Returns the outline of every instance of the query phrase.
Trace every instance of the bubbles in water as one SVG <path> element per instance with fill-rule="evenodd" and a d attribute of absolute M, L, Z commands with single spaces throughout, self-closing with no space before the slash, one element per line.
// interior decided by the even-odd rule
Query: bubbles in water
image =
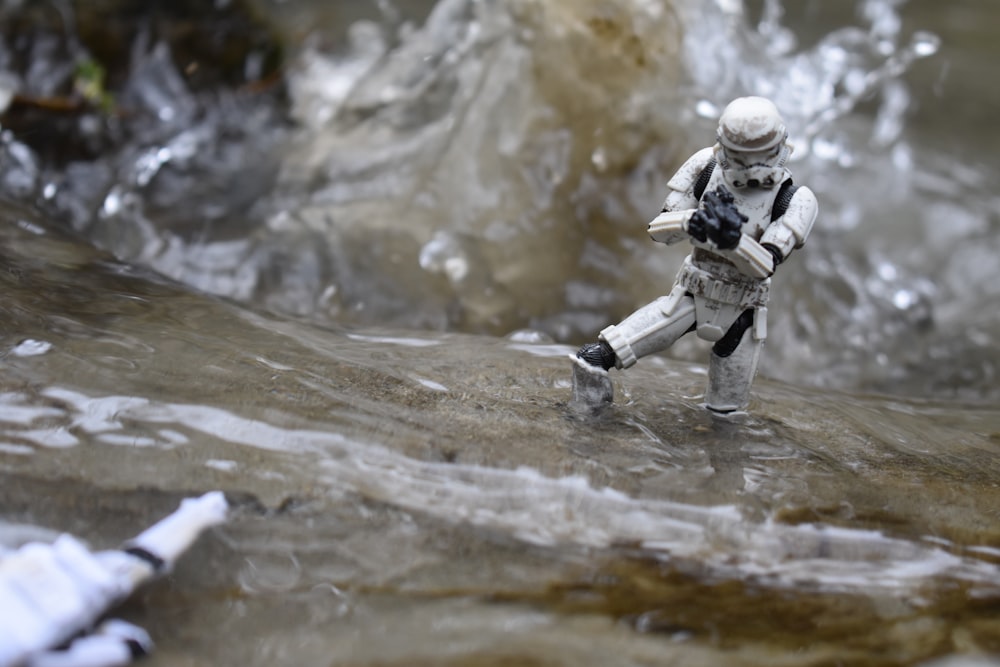
<path fill-rule="evenodd" d="M 302 576 L 302 568 L 296 555 L 290 552 L 280 553 L 260 553 L 245 559 L 245 563 L 238 576 L 239 583 L 244 590 L 251 593 L 279 593 L 291 591 L 299 582 Z"/>
<path fill-rule="evenodd" d="M 551 336 L 543 332 L 529 329 L 524 329 L 515 331 L 508 335 L 507 339 L 515 343 L 538 344 L 550 344 L 554 342 Z"/>

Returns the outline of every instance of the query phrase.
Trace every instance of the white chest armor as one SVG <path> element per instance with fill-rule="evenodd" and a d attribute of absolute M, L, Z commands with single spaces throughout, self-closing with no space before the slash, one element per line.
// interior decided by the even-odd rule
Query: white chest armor
<path fill-rule="evenodd" d="M 770 280 L 751 277 L 738 270 L 736 266 L 710 244 L 693 241 L 696 250 L 685 260 L 676 281 L 695 297 L 697 332 L 699 337 L 709 341 L 718 341 L 742 312 L 748 308 L 758 310 L 765 308 L 769 297 Z M 791 177 L 786 171 L 782 180 L 774 188 L 736 188 L 724 178 L 723 170 L 717 167 L 713 172 L 705 191 L 710 192 L 721 184 L 732 192 L 735 206 L 747 217 L 741 232 L 758 242 L 770 224 L 774 203 L 782 183 Z"/>

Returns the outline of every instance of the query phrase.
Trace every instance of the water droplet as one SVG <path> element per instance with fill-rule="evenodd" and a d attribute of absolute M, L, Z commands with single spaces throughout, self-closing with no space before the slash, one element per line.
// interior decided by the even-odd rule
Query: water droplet
<path fill-rule="evenodd" d="M 102 216 L 107 217 L 111 217 L 117 214 L 121 211 L 123 203 L 120 190 L 116 187 L 111 190 L 105 198 L 101 211 Z"/>
<path fill-rule="evenodd" d="M 42 355 L 48 352 L 52 349 L 52 344 L 48 342 L 31 339 L 25 339 L 19 343 L 12 351 L 13 356 L 26 357 Z"/>
<path fill-rule="evenodd" d="M 918 296 L 911 290 L 898 290 L 893 295 L 892 302 L 895 307 L 901 310 L 905 310 L 916 304 L 918 300 Z"/>
<path fill-rule="evenodd" d="M 839 145 L 829 140 L 822 138 L 816 138 L 812 143 L 812 153 L 817 159 L 835 161 L 841 156 L 842 150 Z"/>
<path fill-rule="evenodd" d="M 239 464 L 235 461 L 227 459 L 209 459 L 204 462 L 204 466 L 223 472 L 233 472 L 238 468 Z"/>
<path fill-rule="evenodd" d="M 432 380 L 417 377 L 416 380 L 419 384 L 425 387 L 434 391 L 443 392 L 447 392 L 448 388 L 446 386 Z"/>
<path fill-rule="evenodd" d="M 719 117 L 720 113 L 718 106 L 707 100 L 702 99 L 696 104 L 695 111 L 700 117 L 714 119 Z"/>
<path fill-rule="evenodd" d="M 888 262 L 880 262 L 876 268 L 878 276 L 884 281 L 891 281 L 896 280 L 898 276 L 898 272 L 895 266 Z"/>
<path fill-rule="evenodd" d="M 294 588 L 301 578 L 303 569 L 294 553 L 264 553 L 245 558 L 245 565 L 239 573 L 238 578 L 240 584 L 244 590 L 251 592 L 280 593 L 289 591 Z"/>
<path fill-rule="evenodd" d="M 914 161 L 912 151 L 906 144 L 900 143 L 893 147 L 891 155 L 893 165 L 899 172 L 908 172 L 913 170 Z"/>
<path fill-rule="evenodd" d="M 18 227 L 30 233 L 40 236 L 45 235 L 45 229 L 34 223 L 23 219 L 17 222 Z"/>
<path fill-rule="evenodd" d="M 591 161 L 594 166 L 600 173 L 607 169 L 607 157 L 606 152 L 603 146 L 599 146 L 592 152 Z"/>
<path fill-rule="evenodd" d="M 926 31 L 918 31 L 912 36 L 910 47 L 912 53 L 918 57 L 926 57 L 932 55 L 938 51 L 941 42 L 940 37 L 933 33 Z"/>

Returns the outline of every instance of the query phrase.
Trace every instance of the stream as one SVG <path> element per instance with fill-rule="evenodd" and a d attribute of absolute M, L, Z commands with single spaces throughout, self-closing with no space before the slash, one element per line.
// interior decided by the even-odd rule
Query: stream
<path fill-rule="evenodd" d="M 95 548 L 112 548 L 173 509 L 181 498 L 220 488 L 233 506 L 229 522 L 205 534 L 168 577 L 142 590 L 113 613 L 150 631 L 157 649 L 143 664 L 158 665 L 566 665 L 1000 665 L 1000 197 L 1000 138 L 991 121 L 1000 96 L 991 81 L 1000 8 L 974 1 L 868 0 L 846 3 L 715 0 L 401 0 L 370 3 L 262 0 L 148 6 L 140 2 L 0 2 L 0 549 L 71 532 Z M 667 291 L 688 248 L 656 245 L 644 233 L 672 173 L 688 155 L 712 141 L 719 111 L 732 97 L 749 93 L 770 96 L 783 111 L 795 149 L 791 170 L 820 200 L 820 216 L 808 241 L 774 276 L 767 342 L 748 411 L 721 418 L 702 407 L 709 349 L 692 337 L 613 376 L 617 403 L 597 418 L 570 410 L 570 355 L 603 328 Z"/>

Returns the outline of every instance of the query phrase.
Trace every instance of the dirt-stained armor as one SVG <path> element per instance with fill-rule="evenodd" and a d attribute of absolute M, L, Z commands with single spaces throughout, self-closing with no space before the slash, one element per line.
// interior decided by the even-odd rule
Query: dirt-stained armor
<path fill-rule="evenodd" d="M 746 97 L 733 100 L 721 115 L 716 144 L 691 156 L 667 184 L 669 191 L 660 214 L 647 226 L 652 240 L 668 244 L 689 240 L 695 249 L 684 261 L 670 293 L 636 311 L 620 323 L 601 330 L 598 342 L 582 346 L 574 359 L 573 405 L 591 412 L 612 401 L 612 389 L 607 369 L 632 367 L 639 358 L 667 348 L 688 331 L 695 331 L 698 337 L 713 343 L 705 405 L 715 412 L 731 412 L 746 407 L 760 352 L 767 333 L 766 318 L 771 276 L 778 265 L 805 242 L 818 213 L 815 195 L 807 188 L 794 186 L 785 164 L 791 151 L 783 121 L 773 102 L 759 97 Z"/>

